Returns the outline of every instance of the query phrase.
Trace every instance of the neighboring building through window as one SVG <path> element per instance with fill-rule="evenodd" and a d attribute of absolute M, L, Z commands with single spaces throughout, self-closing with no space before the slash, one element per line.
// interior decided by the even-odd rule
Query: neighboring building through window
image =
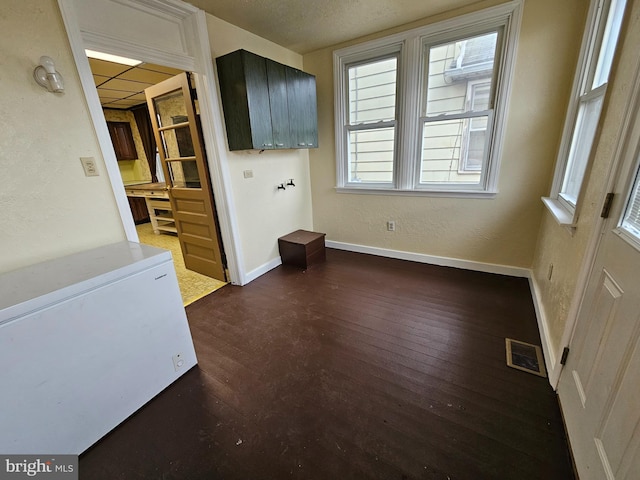
<path fill-rule="evenodd" d="M 519 24 L 521 1 L 513 1 L 496 7 L 334 52 L 336 103 L 336 141 L 338 189 L 343 191 L 384 190 L 414 193 L 434 192 L 488 194 L 495 193 L 503 129 Z"/>
<path fill-rule="evenodd" d="M 543 199 L 560 224 L 571 226 L 577 222 L 577 209 L 581 191 L 603 105 L 613 58 L 619 35 L 626 3 L 626 0 L 592 0 L 582 44 L 582 48 L 574 82 L 574 91 L 565 122 L 563 137 L 556 165 L 556 171 L 550 197 Z"/>
<path fill-rule="evenodd" d="M 389 184 L 393 182 L 395 134 L 397 114 L 397 75 L 398 59 L 396 54 L 388 58 L 381 58 L 362 63 L 357 63 L 347 67 L 349 83 L 348 95 L 349 99 L 349 121 L 347 127 L 349 138 L 349 182 L 384 183 Z"/>

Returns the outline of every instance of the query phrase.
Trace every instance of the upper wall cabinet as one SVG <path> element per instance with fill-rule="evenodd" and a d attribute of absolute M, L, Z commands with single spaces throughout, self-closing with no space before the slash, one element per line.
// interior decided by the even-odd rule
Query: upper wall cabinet
<path fill-rule="evenodd" d="M 129 122 L 120 122 L 108 121 L 107 124 L 116 156 L 117 160 L 134 160 L 138 159 L 138 156 L 133 137 L 131 127 Z"/>
<path fill-rule="evenodd" d="M 216 59 L 228 141 L 230 150 L 261 149 L 269 149 L 314 148 L 318 146 L 316 89 L 314 76 L 244 50 L 239 50 Z"/>

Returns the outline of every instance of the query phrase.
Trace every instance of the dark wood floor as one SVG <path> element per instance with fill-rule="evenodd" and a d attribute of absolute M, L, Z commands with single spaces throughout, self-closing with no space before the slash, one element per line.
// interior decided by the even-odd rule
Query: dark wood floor
<path fill-rule="evenodd" d="M 400 479 L 536 479 L 573 479 L 557 398 L 546 380 L 505 366 L 505 336 L 539 345 L 535 316 L 527 280 L 329 250 L 326 263 L 305 271 L 281 266 L 244 287 L 227 286 L 186 308 L 200 364 L 80 457 L 80 479 Z"/>

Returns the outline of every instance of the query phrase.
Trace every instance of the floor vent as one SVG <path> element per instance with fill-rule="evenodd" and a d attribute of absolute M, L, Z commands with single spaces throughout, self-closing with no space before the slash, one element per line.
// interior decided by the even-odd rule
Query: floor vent
<path fill-rule="evenodd" d="M 537 375 L 542 377 L 546 377 L 546 373 L 543 356 L 540 346 L 534 345 L 511 339 L 506 338 L 506 358 L 508 366 L 516 369 Z"/>

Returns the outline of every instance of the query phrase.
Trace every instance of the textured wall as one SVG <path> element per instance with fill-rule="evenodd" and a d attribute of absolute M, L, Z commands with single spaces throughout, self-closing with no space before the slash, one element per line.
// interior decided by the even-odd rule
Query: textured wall
<path fill-rule="evenodd" d="M 0 93 L 0 153 L 3 172 L 0 194 L 0 273 L 48 259 L 125 239 L 121 222 L 85 101 L 56 0 L 4 0 L 0 16 L 0 29 L 3 33 L 0 51 L 1 88 Z M 32 73 L 41 55 L 51 56 L 64 79 L 66 93 L 59 95 L 51 94 L 34 82 Z M 94 157 L 100 173 L 99 177 L 85 177 L 79 157 Z"/>
<path fill-rule="evenodd" d="M 628 97 L 638 59 L 638 45 L 640 45 L 640 0 L 630 0 L 627 12 L 629 23 L 620 40 L 619 57 L 614 66 L 608 89 L 607 98 L 601 120 L 601 134 L 595 141 L 595 153 L 591 171 L 586 180 L 586 187 L 577 226 L 573 234 L 555 222 L 551 214 L 545 211 L 533 268 L 535 280 L 541 293 L 541 298 L 549 325 L 550 339 L 556 352 L 564 346 L 560 344 L 566 323 L 568 311 L 575 293 L 577 279 L 590 238 L 593 233 L 593 227 L 600 213 L 607 180 L 621 128 L 624 111 L 628 104 Z M 554 265 L 551 282 L 546 278 L 550 264 Z"/>
<path fill-rule="evenodd" d="M 345 44 L 304 55 L 304 68 L 318 77 L 319 124 L 320 148 L 310 153 L 314 229 L 325 232 L 330 240 L 459 259 L 529 268 L 532 264 L 543 208 L 539 198 L 546 194 L 560 136 L 586 9 L 586 2 L 578 0 L 538 0 L 524 2 L 524 12 L 517 56 L 498 186 L 499 192 L 495 199 L 477 199 L 338 194 L 334 192 L 335 176 L 332 52 Z M 500 3 L 484 1 L 466 9 L 411 24 L 404 28 L 416 27 L 465 12 Z M 396 232 L 386 232 L 386 220 L 396 220 Z"/>

